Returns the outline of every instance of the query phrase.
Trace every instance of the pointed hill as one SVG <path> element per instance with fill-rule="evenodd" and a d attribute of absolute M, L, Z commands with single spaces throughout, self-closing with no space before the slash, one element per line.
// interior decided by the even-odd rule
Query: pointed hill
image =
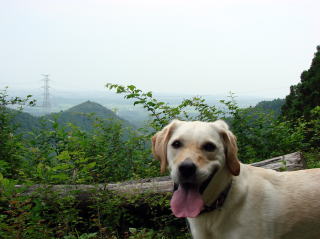
<path fill-rule="evenodd" d="M 14 122 L 20 125 L 18 132 L 32 131 L 40 127 L 40 121 L 52 120 L 56 117 L 59 124 L 64 125 L 71 123 L 77 126 L 81 129 L 87 131 L 92 131 L 94 127 L 93 126 L 96 118 L 103 119 L 106 123 L 110 122 L 107 120 L 115 120 L 122 123 L 124 127 L 125 126 L 132 127 L 132 125 L 127 121 L 117 116 L 114 112 L 99 104 L 91 101 L 87 101 L 85 102 L 70 108 L 68 110 L 62 111 L 58 113 L 53 113 L 40 117 L 36 117 L 24 112 L 18 113 L 15 117 Z"/>
<path fill-rule="evenodd" d="M 109 118 L 122 120 L 112 111 L 105 107 L 100 104 L 91 101 L 87 101 L 80 104 L 70 108 L 62 113 L 66 113 L 76 114 L 80 113 L 89 114 L 93 114 L 98 117 L 104 119 Z"/>
<path fill-rule="evenodd" d="M 121 122 L 125 126 L 130 126 L 130 123 L 123 119 L 117 116 L 114 112 L 99 104 L 91 101 L 87 101 L 71 108 L 65 111 L 62 111 L 58 113 L 53 113 L 43 117 L 47 118 L 52 119 L 57 116 L 59 124 L 64 124 L 71 123 L 81 128 L 82 130 L 89 131 L 93 130 L 93 125 L 96 118 L 103 119 L 101 120 L 106 120 L 106 124 L 110 120 L 115 120 Z"/>

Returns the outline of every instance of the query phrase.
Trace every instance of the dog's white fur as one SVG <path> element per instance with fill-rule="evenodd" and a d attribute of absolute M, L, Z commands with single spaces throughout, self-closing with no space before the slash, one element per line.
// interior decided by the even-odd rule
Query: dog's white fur
<path fill-rule="evenodd" d="M 236 139 L 225 122 L 220 120 L 212 123 L 198 122 L 187 122 L 175 120 L 153 137 L 153 152 L 156 158 L 161 161 L 161 171 L 169 169 L 173 180 L 179 184 L 178 169 L 179 165 L 187 158 L 197 165 L 196 177 L 200 184 L 209 176 L 213 169 L 219 169 L 202 195 L 204 200 L 207 205 L 215 201 L 220 194 L 232 180 L 232 185 L 223 207 L 217 210 L 199 215 L 195 218 L 188 218 L 193 238 L 198 239 L 212 239 L 216 238 L 223 239 L 276 239 L 280 238 L 297 239 L 311 239 L 320 238 L 320 169 L 313 169 L 290 172 L 280 172 L 251 166 L 240 163 L 237 157 Z M 212 152 L 207 152 L 200 146 L 207 142 L 213 142 L 217 148 Z M 170 145 L 176 140 L 180 140 L 184 146 L 177 149 Z"/>

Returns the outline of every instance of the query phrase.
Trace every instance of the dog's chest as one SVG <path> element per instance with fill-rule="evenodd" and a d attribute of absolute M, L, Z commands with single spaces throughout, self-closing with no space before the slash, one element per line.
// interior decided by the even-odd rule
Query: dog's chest
<path fill-rule="evenodd" d="M 223 213 L 221 210 L 217 210 L 217 211 L 205 213 L 201 215 L 196 218 L 189 218 L 188 220 L 190 227 L 192 233 L 193 239 L 204 239 L 223 238 L 231 238 L 222 236 L 223 235 L 231 234 L 230 233 L 230 226 L 229 222 L 230 223 L 234 224 L 236 220 L 232 219 L 228 222 L 229 226 L 227 225 L 225 220 L 224 219 Z"/>
<path fill-rule="evenodd" d="M 245 225 L 243 224 L 244 220 L 236 214 L 231 214 L 226 212 L 226 211 L 222 209 L 216 211 L 204 214 L 196 218 L 192 218 L 188 219 L 188 220 L 192 234 L 192 239 L 216 239 L 214 238 L 223 239 L 228 239 L 251 238 L 259 238 L 259 234 L 255 235 L 253 234 L 259 232 L 256 230 L 252 230 L 251 226 Z"/>

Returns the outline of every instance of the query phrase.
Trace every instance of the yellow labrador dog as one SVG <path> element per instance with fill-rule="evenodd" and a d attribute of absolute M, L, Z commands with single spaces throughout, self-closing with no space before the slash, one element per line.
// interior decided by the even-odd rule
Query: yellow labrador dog
<path fill-rule="evenodd" d="M 320 169 L 314 169 L 291 172 L 278 172 L 268 169 L 259 168 L 240 163 L 237 157 L 237 150 L 236 139 L 224 121 L 219 120 L 213 123 L 201 122 L 187 122 L 175 120 L 152 138 L 154 156 L 161 161 L 161 170 L 165 171 L 168 167 L 175 185 L 173 196 L 171 200 L 171 208 L 175 216 L 188 218 L 193 238 L 198 239 L 276 239 L 280 238 L 297 239 L 313 239 L 320 238 Z"/>

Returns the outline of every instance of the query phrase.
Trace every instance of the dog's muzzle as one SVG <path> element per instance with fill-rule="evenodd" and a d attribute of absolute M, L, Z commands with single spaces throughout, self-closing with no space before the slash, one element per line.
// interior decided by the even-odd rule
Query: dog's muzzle
<path fill-rule="evenodd" d="M 197 169 L 198 171 L 196 164 L 190 159 L 186 159 L 179 165 L 178 170 L 179 175 L 178 180 L 178 182 L 175 182 L 174 187 L 174 191 L 177 189 L 180 184 L 182 187 L 187 189 L 191 187 L 198 188 L 200 194 L 201 193 L 202 194 L 205 190 L 212 179 L 218 170 L 217 168 L 214 168 L 208 177 L 203 181 L 202 182 L 198 181 L 197 176 Z"/>

